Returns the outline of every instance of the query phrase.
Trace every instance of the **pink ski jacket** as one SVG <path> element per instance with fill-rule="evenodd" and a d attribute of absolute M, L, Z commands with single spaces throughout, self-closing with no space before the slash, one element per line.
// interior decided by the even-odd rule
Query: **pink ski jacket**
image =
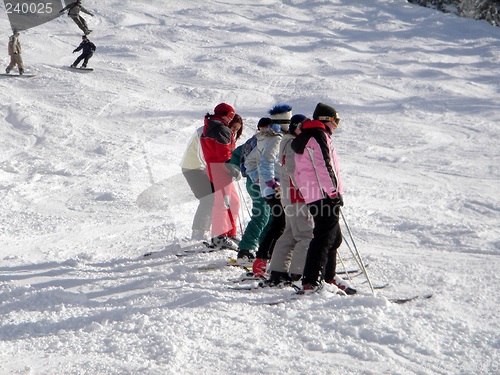
<path fill-rule="evenodd" d="M 292 142 L 291 146 L 295 153 L 295 167 L 294 176 L 296 184 L 306 203 L 311 203 L 328 197 L 333 198 L 339 194 L 343 194 L 343 190 L 338 159 L 335 149 L 331 141 L 331 136 L 328 129 L 322 122 L 315 120 L 308 120 L 302 126 L 302 131 Z"/>

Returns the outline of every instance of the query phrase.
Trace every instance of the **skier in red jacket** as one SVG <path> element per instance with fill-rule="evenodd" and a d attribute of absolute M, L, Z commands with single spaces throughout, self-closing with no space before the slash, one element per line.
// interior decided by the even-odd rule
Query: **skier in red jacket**
<path fill-rule="evenodd" d="M 235 147 L 235 141 L 233 132 L 229 125 L 235 114 L 234 108 L 228 104 L 224 103 L 220 103 L 214 109 L 214 114 L 206 114 L 205 119 L 203 133 L 200 139 L 203 155 L 207 164 L 207 174 L 214 188 L 214 202 L 212 214 L 212 243 L 217 247 L 237 250 L 238 244 L 236 238 L 236 223 L 239 210 L 239 199 L 237 191 L 232 182 L 234 170 L 231 168 L 227 168 L 227 164 L 231 158 L 232 151 Z"/>

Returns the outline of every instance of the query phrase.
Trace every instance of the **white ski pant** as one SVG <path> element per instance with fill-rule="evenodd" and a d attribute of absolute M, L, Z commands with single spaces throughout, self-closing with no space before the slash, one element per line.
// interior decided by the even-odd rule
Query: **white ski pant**
<path fill-rule="evenodd" d="M 286 223 L 284 232 L 276 242 L 269 267 L 269 271 L 275 271 L 293 274 L 302 275 L 307 254 L 307 250 L 312 237 L 314 222 L 305 203 L 296 203 L 284 207 L 285 211 Z"/>

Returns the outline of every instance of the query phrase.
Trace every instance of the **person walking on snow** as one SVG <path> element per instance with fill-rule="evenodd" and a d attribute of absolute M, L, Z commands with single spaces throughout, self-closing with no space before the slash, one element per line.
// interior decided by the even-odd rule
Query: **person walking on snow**
<path fill-rule="evenodd" d="M 234 169 L 228 168 L 227 164 L 231 158 L 231 154 L 235 146 L 234 135 L 229 125 L 235 115 L 234 108 L 226 103 L 220 103 L 214 109 L 214 115 L 207 113 L 204 120 L 204 127 L 200 142 L 205 160 L 207 164 L 207 171 L 208 177 L 213 186 L 214 194 L 214 201 L 212 213 L 212 244 L 218 247 L 237 250 L 236 233 L 236 223 L 239 210 L 239 199 L 237 191 L 232 181 Z"/>
<path fill-rule="evenodd" d="M 333 133 L 340 123 L 340 119 L 334 108 L 322 103 L 318 103 L 313 114 L 313 120 L 307 120 L 301 124 L 301 133 L 292 141 L 291 146 L 295 154 L 295 170 L 294 174 L 296 185 L 308 206 L 314 221 L 313 237 L 308 248 L 302 281 L 302 292 L 307 293 L 319 289 L 323 280 L 336 286 L 347 294 L 355 294 L 356 290 L 345 280 L 336 275 L 337 248 L 342 244 L 342 235 L 339 223 L 339 211 L 343 203 L 342 195 L 343 190 L 338 158 L 331 139 Z"/>
<path fill-rule="evenodd" d="M 24 74 L 24 67 L 22 58 L 21 54 L 22 50 L 19 38 L 20 33 L 16 30 L 14 30 L 13 35 L 9 37 L 8 48 L 8 52 L 10 56 L 10 62 L 6 69 L 6 73 L 9 74 L 12 69 L 17 65 L 18 69 L 20 75 Z"/>
<path fill-rule="evenodd" d="M 80 11 L 94 17 L 94 14 L 90 12 L 81 5 L 81 0 L 77 0 L 77 1 L 69 4 L 58 12 L 62 13 L 68 9 L 68 15 L 84 33 L 86 35 L 90 34 L 93 30 L 89 30 L 86 22 L 84 18 L 80 16 Z"/>
<path fill-rule="evenodd" d="M 96 49 L 96 46 L 91 42 L 90 41 L 86 35 L 82 36 L 82 41 L 78 47 L 72 52 L 75 53 L 81 50 L 83 50 L 82 51 L 81 55 L 77 58 L 71 66 L 73 68 L 77 68 L 78 64 L 83 60 L 82 68 L 86 68 L 89 60 L 93 55 Z"/>

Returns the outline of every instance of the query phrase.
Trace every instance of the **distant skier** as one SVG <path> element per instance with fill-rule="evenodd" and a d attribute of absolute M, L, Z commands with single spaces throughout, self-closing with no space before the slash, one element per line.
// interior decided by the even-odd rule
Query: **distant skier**
<path fill-rule="evenodd" d="M 24 73 L 24 67 L 22 58 L 21 53 L 21 45 L 19 39 L 20 33 L 15 29 L 12 36 L 10 36 L 8 44 L 8 52 L 10 56 L 10 62 L 6 69 L 6 73 L 9 74 L 12 69 L 17 65 L 20 76 Z"/>
<path fill-rule="evenodd" d="M 83 64 L 82 64 L 81 68 L 87 68 L 87 65 L 89 60 L 93 55 L 96 49 L 96 46 L 90 41 L 86 35 L 82 36 L 82 41 L 78 47 L 72 52 L 75 53 L 81 50 L 83 50 L 82 51 L 81 55 L 77 58 L 71 66 L 71 68 L 77 68 L 79 63 L 83 60 Z"/>
<path fill-rule="evenodd" d="M 86 35 L 90 34 L 92 31 L 91 29 L 90 31 L 84 18 L 80 16 L 80 11 L 94 17 L 94 14 L 85 9 L 81 4 L 81 0 L 77 0 L 77 1 L 67 5 L 67 6 L 60 10 L 59 13 L 63 13 L 64 11 L 68 10 L 68 16 L 70 16 L 77 25 L 84 33 Z"/>

